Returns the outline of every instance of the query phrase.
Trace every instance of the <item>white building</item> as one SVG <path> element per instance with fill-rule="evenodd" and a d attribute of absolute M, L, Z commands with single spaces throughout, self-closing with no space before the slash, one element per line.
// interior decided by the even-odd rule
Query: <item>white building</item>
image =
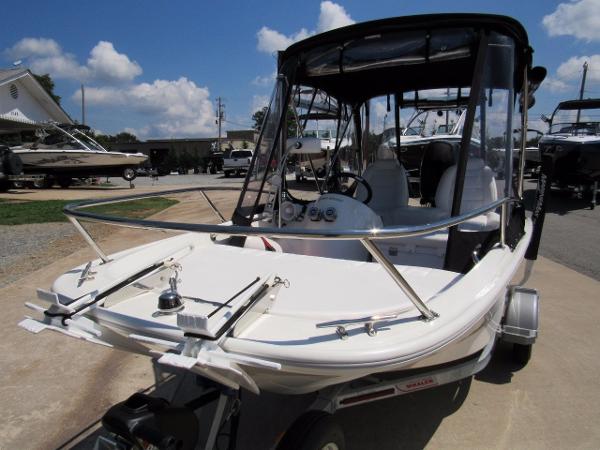
<path fill-rule="evenodd" d="M 0 69 L 0 133 L 15 131 L 31 128 L 36 128 L 40 123 L 50 121 L 72 124 L 72 119 L 46 91 L 28 69 L 20 68 Z"/>

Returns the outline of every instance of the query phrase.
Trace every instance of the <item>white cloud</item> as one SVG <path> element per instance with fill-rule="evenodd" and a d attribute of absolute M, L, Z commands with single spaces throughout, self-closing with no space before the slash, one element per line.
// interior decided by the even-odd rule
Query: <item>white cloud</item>
<path fill-rule="evenodd" d="M 87 67 L 79 65 L 74 55 L 67 53 L 61 53 L 61 54 L 42 57 L 30 57 L 27 62 L 29 66 L 34 73 L 42 74 L 49 73 L 54 78 L 72 79 L 79 81 L 83 81 L 88 79 L 90 74 Z"/>
<path fill-rule="evenodd" d="M 283 50 L 298 41 L 306 38 L 318 32 L 322 32 L 348 25 L 353 24 L 354 20 L 350 17 L 342 6 L 333 2 L 327 0 L 320 3 L 320 12 L 317 23 L 316 31 L 309 31 L 303 27 L 299 31 L 288 36 L 280 32 L 264 26 L 257 32 L 257 40 L 258 38 L 257 50 L 271 54 L 279 50 Z"/>
<path fill-rule="evenodd" d="M 23 38 L 12 47 L 8 49 L 6 49 L 4 53 L 10 58 L 14 59 L 18 59 L 31 56 L 58 56 L 62 51 L 57 42 L 52 39 L 40 38 Z"/>
<path fill-rule="evenodd" d="M 588 69 L 586 81 L 586 91 L 590 90 L 591 86 L 596 85 L 600 82 L 600 55 L 596 54 L 597 55 L 572 57 L 559 65 L 554 76 L 549 76 L 543 81 L 541 88 L 556 94 L 562 94 L 570 92 L 573 95 L 579 91 L 580 84 L 582 77 L 584 62 L 588 61 Z M 588 96 L 586 92 L 585 96 Z"/>
<path fill-rule="evenodd" d="M 111 42 L 101 41 L 91 50 L 87 65 L 94 79 L 106 81 L 129 81 L 142 73 L 142 70 L 138 63 L 129 59 L 127 55 L 118 53 Z"/>
<path fill-rule="evenodd" d="M 208 88 L 197 86 L 192 80 L 182 77 L 177 80 L 156 80 L 152 83 L 144 83 L 123 87 L 90 87 L 86 89 L 86 103 L 91 106 L 109 106 L 119 110 L 125 116 L 131 112 L 144 114 L 151 123 L 145 126 L 130 131 L 142 138 L 155 137 L 188 136 L 204 136 L 214 134 L 216 130 L 215 115 Z M 71 98 L 76 101 L 80 101 L 80 92 L 76 91 Z"/>
<path fill-rule="evenodd" d="M 299 31 L 289 36 L 287 36 L 277 31 L 264 26 L 257 32 L 258 43 L 257 47 L 260 52 L 273 53 L 279 50 L 284 50 L 295 42 L 306 38 L 312 34 L 303 28 Z"/>
<path fill-rule="evenodd" d="M 595 41 L 600 40 L 600 0 L 581 0 L 559 4 L 554 12 L 544 17 L 542 22 L 547 31 L 550 36 L 559 36 L 566 35 L 573 36 L 578 39 L 589 41 Z"/>
<path fill-rule="evenodd" d="M 266 76 L 258 76 L 253 79 L 251 83 L 254 85 L 259 86 L 269 86 L 273 85 L 276 78 L 276 71 L 271 74 Z"/>
<path fill-rule="evenodd" d="M 251 112 L 252 114 L 257 111 L 262 109 L 263 107 L 268 106 L 270 98 L 268 96 L 264 95 L 254 95 L 252 101 L 251 108 Z"/>
<path fill-rule="evenodd" d="M 111 42 L 101 41 L 92 49 L 86 65 L 80 64 L 74 55 L 63 51 L 59 44 L 53 39 L 28 37 L 20 40 L 12 47 L 5 50 L 4 54 L 12 59 L 26 58 L 25 62 L 35 73 L 48 73 L 54 78 L 61 78 L 87 82 L 94 81 L 101 81 L 107 83 L 118 83 L 131 80 L 142 73 L 142 69 L 137 62 L 131 61 L 127 55 L 117 52 Z"/>
<path fill-rule="evenodd" d="M 557 70 L 557 76 L 563 80 L 580 80 L 582 76 L 584 62 L 588 62 L 587 82 L 592 83 L 600 82 L 600 54 L 595 54 L 597 55 L 574 57 L 572 57 L 560 65 Z"/>
<path fill-rule="evenodd" d="M 320 13 L 317 26 L 317 32 L 322 32 L 352 24 L 356 22 L 350 17 L 342 6 L 333 2 L 327 0 L 320 3 Z"/>
<path fill-rule="evenodd" d="M 554 93 L 564 93 L 570 91 L 573 87 L 573 86 L 560 79 L 553 77 L 547 76 L 540 87 Z"/>

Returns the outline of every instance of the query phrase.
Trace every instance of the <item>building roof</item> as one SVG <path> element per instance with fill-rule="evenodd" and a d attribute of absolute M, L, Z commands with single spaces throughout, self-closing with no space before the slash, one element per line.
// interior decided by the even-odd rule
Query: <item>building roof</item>
<path fill-rule="evenodd" d="M 2 85 L 15 80 L 25 75 L 29 70 L 21 68 L 1 69 L 0 67 L 0 85 Z"/>
<path fill-rule="evenodd" d="M 33 75 L 31 71 L 25 68 L 0 69 L 0 87 L 18 81 L 22 83 L 33 98 L 46 113 L 47 117 L 42 120 L 29 117 L 25 114 L 7 114 L 6 111 L 0 111 L 0 130 L 12 130 L 17 131 L 20 129 L 35 128 L 45 121 L 53 121 L 63 123 L 72 124 L 73 120 L 44 88 Z"/>

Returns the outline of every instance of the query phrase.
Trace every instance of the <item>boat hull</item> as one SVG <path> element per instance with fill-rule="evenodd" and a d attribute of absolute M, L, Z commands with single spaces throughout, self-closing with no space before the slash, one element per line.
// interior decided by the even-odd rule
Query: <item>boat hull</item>
<path fill-rule="evenodd" d="M 555 160 L 555 167 L 553 179 L 556 183 L 564 185 L 572 185 L 589 184 L 600 181 L 600 138 L 594 137 L 543 138 L 540 142 L 541 153 L 554 156 Z"/>
<path fill-rule="evenodd" d="M 285 394 L 302 394 L 369 375 L 430 367 L 457 361 L 478 353 L 489 354 L 501 330 L 501 323 L 506 307 L 508 287 L 522 260 L 531 235 L 531 222 L 527 220 L 524 235 L 514 250 L 496 245 L 466 274 L 417 267 L 397 266 L 439 317 L 426 323 L 378 264 L 243 249 L 217 244 L 204 235 L 182 235 L 112 256 L 113 260 L 102 267 L 98 261 L 94 263 L 95 278 L 80 287 L 78 280 L 83 266 L 67 273 L 54 282 L 52 291 L 67 298 L 76 298 L 90 290 L 102 290 L 101 283 L 113 284 L 118 279 L 107 276 L 126 276 L 146 266 L 149 254 L 161 259 L 173 257 L 182 263 L 181 293 L 199 299 L 219 299 L 239 289 L 220 277 L 224 273 L 219 268 L 229 264 L 230 272 L 255 277 L 247 272 L 250 266 L 254 274 L 274 272 L 290 279 L 290 289 L 280 289 L 275 303 L 266 310 L 257 314 L 248 327 L 232 329 L 216 342 L 219 352 L 268 362 L 278 368 L 242 364 L 243 371 L 256 389 Z M 108 298 L 103 306 L 90 309 L 85 316 L 93 322 L 96 330 L 91 340 L 142 354 L 157 354 L 161 342 L 183 345 L 188 341 L 174 316 L 156 316 L 156 293 L 136 290 L 119 294 L 120 298 Z M 390 307 L 399 311 L 398 319 L 379 325 L 376 335 L 368 335 L 361 323 L 348 328 L 349 339 L 341 339 L 334 328 L 318 328 L 317 323 L 343 318 L 355 311 L 359 316 L 388 313 Z M 230 369 L 196 364 L 189 370 L 224 383 L 230 380 Z M 329 280 L 316 297 L 309 284 L 320 275 Z M 377 287 L 377 297 L 365 303 L 365 295 L 372 291 L 364 280 Z M 194 301 L 185 309 L 191 313 L 207 306 Z M 346 279 L 347 289 L 341 289 L 341 279 Z M 145 341 L 131 337 L 145 335 Z M 153 284 L 152 279 L 141 284 Z"/>
<path fill-rule="evenodd" d="M 136 167 L 147 159 L 146 155 L 139 153 L 131 154 L 116 152 L 104 152 L 73 150 L 15 149 L 14 153 L 20 156 L 23 163 L 23 169 L 25 173 L 61 174 L 74 176 L 93 175 L 121 175 L 125 169 Z"/>

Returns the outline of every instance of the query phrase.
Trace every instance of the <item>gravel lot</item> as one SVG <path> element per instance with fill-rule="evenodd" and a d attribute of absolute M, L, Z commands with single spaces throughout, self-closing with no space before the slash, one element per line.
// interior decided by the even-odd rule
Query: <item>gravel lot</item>
<path fill-rule="evenodd" d="M 72 253 L 86 244 L 74 227 L 69 223 L 47 223 L 43 224 L 32 224 L 12 226 L 0 226 L 0 288 L 5 286 L 34 271 L 54 261 Z M 101 238 L 108 233 L 109 227 L 97 224 L 89 224 L 88 228 L 94 237 Z"/>
<path fill-rule="evenodd" d="M 40 250 L 40 246 L 44 247 L 50 245 L 58 239 L 72 236 L 77 232 L 70 223 L 46 223 L 44 224 L 31 224 L 16 226 L 0 226 L 0 233 L 3 237 L 0 241 L 0 267 L 4 267 L 15 263 L 22 255 L 33 253 Z"/>

